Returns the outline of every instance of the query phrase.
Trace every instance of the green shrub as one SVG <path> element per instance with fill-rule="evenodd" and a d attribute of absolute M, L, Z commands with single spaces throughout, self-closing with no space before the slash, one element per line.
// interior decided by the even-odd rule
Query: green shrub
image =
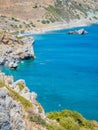
<path fill-rule="evenodd" d="M 42 116 L 35 114 L 37 115 L 33 114 L 31 115 L 29 115 L 29 119 L 31 122 L 35 122 L 35 123 L 40 125 L 45 126 L 46 124 L 45 120 L 40 117 Z"/>
<path fill-rule="evenodd" d="M 49 24 L 51 22 L 48 20 L 42 20 L 42 22 L 41 20 L 42 24 Z"/>
<path fill-rule="evenodd" d="M 36 27 L 36 25 L 31 22 L 32 23 L 30 23 L 32 27 Z"/>
<path fill-rule="evenodd" d="M 79 122 L 77 123 L 81 126 L 86 126 L 87 121 L 82 115 L 77 112 L 73 112 L 72 115 L 73 119 L 77 122 Z"/>
<path fill-rule="evenodd" d="M 0 80 L 0 88 L 1 88 L 5 86 L 6 86 L 4 82 Z"/>
<path fill-rule="evenodd" d="M 38 8 L 38 5 L 36 3 L 33 7 L 34 9 Z"/>
<path fill-rule="evenodd" d="M 19 31 L 15 31 L 17 32 L 11 32 L 12 35 L 16 35 L 19 34 Z"/>
<path fill-rule="evenodd" d="M 24 85 L 20 83 L 18 83 L 18 86 L 21 92 L 24 88 Z"/>
<path fill-rule="evenodd" d="M 58 120 L 60 117 L 60 113 L 58 112 L 50 112 L 52 113 L 48 113 L 47 116 L 48 118 L 54 120 Z"/>
<path fill-rule="evenodd" d="M 52 16 L 51 18 L 48 19 L 53 23 L 55 22 L 55 20 Z"/>
<path fill-rule="evenodd" d="M 43 112 L 43 108 L 39 102 L 38 105 L 39 113 L 42 113 Z"/>
<path fill-rule="evenodd" d="M 16 22 L 18 22 L 20 21 L 12 17 L 11 19 Z"/>
<path fill-rule="evenodd" d="M 92 130 L 93 130 L 93 126 L 94 127 L 92 122 L 89 121 L 85 119 L 82 115 L 77 112 L 75 112 L 67 110 L 64 110 L 60 112 L 52 112 L 47 114 L 47 116 L 49 119 L 56 120 L 60 125 L 61 126 L 67 129 L 64 130 L 80 130 L 80 128 L 85 128 L 89 129 L 90 128 Z"/>
<path fill-rule="evenodd" d="M 52 123 L 50 124 L 46 124 L 46 126 L 44 126 L 48 129 L 46 130 L 65 130 L 65 128 L 59 125 Z"/>
<path fill-rule="evenodd" d="M 50 5 L 45 9 L 47 10 L 51 13 L 53 14 L 58 13 L 58 8 L 57 10 L 54 6 Z"/>
<path fill-rule="evenodd" d="M 98 19 L 95 15 L 93 18 L 97 20 Z"/>
<path fill-rule="evenodd" d="M 64 127 L 65 128 L 67 129 L 65 130 L 79 130 L 80 128 L 77 122 L 75 122 L 73 118 L 69 117 L 65 118 L 60 119 L 60 122 L 59 120 L 60 125 Z"/>
<path fill-rule="evenodd" d="M 80 19 L 79 13 L 78 15 L 77 13 L 77 18 Z"/>
<path fill-rule="evenodd" d="M 19 28 L 22 28 L 22 25 L 20 23 Z"/>

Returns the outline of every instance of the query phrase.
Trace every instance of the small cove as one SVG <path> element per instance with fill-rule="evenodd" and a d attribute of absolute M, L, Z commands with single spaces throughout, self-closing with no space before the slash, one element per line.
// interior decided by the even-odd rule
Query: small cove
<path fill-rule="evenodd" d="M 93 25 L 88 27 L 84 27 L 89 33 L 86 35 L 68 35 L 65 33 L 69 30 L 64 30 L 49 32 L 45 34 L 31 35 L 34 37 L 35 41 L 34 47 L 36 58 L 35 60 L 31 60 L 25 61 L 19 65 L 19 67 L 16 71 L 10 70 L 7 68 L 2 68 L 2 71 L 6 73 L 14 76 L 16 80 L 21 78 L 26 80 L 26 82 L 31 91 L 35 91 L 38 95 L 38 100 L 42 105 L 44 108 L 46 112 L 55 111 L 59 111 L 63 109 L 69 109 L 77 111 L 84 115 L 87 119 L 94 119 L 98 121 L 98 25 Z M 71 30 L 75 30 L 73 29 L 68 29 Z"/>

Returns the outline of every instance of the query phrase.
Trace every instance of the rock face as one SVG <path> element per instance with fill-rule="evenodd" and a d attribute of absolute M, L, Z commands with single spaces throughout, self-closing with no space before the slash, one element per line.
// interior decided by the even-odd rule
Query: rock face
<path fill-rule="evenodd" d="M 25 81 L 21 79 L 15 82 L 13 81 L 13 77 L 11 76 L 7 76 L 3 73 L 0 73 L 0 130 L 28 130 L 26 129 L 31 128 L 31 130 L 46 130 L 43 127 L 36 124 L 34 124 L 30 123 L 29 119 L 28 119 L 31 114 L 29 116 L 29 113 L 33 113 L 34 115 L 38 115 L 43 119 L 45 119 L 46 118 L 44 110 L 43 110 L 39 104 L 36 99 L 37 95 L 35 92 L 32 92 L 32 94 L 26 85 Z M 28 107 L 27 105 L 30 105 L 30 108 L 26 109 L 25 107 L 24 109 L 24 105 Z"/>
<path fill-rule="evenodd" d="M 27 130 L 26 127 L 25 121 L 23 119 L 22 107 L 20 103 L 18 103 L 15 101 L 2 90 L 0 90 L 0 130 Z"/>
<path fill-rule="evenodd" d="M 15 83 L 12 76 L 7 76 L 3 73 L 0 73 L 0 81 L 3 82 L 12 89 L 20 95 L 29 101 L 33 104 L 34 110 L 33 112 L 35 113 L 39 113 L 39 105 L 37 105 L 37 100 L 36 102 L 37 94 L 34 92 L 30 92 L 29 88 L 26 86 L 25 80 L 21 79 L 19 81 L 18 79 Z M 43 109 L 40 114 L 40 116 L 41 114 L 44 119 L 45 115 L 44 110 Z"/>
<path fill-rule="evenodd" d="M 32 37 L 26 37 L 24 36 L 16 37 L 12 35 L 8 34 L 1 33 L 0 36 L 0 64 L 9 66 L 11 68 L 17 68 L 18 64 L 18 63 L 20 60 L 20 59 L 24 60 L 25 59 L 34 58 L 34 52 L 33 47 L 32 45 L 34 41 Z"/>
<path fill-rule="evenodd" d="M 82 28 L 83 29 L 73 31 L 69 31 L 68 34 L 77 34 L 81 35 L 89 33 L 84 29 Z"/>

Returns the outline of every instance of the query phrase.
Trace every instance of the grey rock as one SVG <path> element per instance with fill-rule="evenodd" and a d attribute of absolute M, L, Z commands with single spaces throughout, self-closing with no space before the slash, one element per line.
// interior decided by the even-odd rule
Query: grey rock
<path fill-rule="evenodd" d="M 11 62 L 10 62 L 8 66 L 13 69 L 16 69 L 18 66 L 17 62 L 15 61 Z"/>
<path fill-rule="evenodd" d="M 5 101 L 6 105 L 6 108 L 10 108 L 14 105 L 13 104 L 11 97 L 7 97 Z"/>
<path fill-rule="evenodd" d="M 78 30 L 72 31 L 67 32 L 67 34 L 77 34 L 81 35 L 89 33 L 83 28 Z"/>
<path fill-rule="evenodd" d="M 12 130 L 10 124 L 10 122 L 9 121 L 5 121 L 1 127 L 1 130 Z"/>
<path fill-rule="evenodd" d="M 1 89 L 0 91 L 0 97 L 1 99 L 5 99 L 6 97 L 6 93 L 4 93 Z"/>
<path fill-rule="evenodd" d="M 12 35 L 8 35 L 8 37 L 6 33 L 3 37 L 3 40 L 1 37 L 0 41 L 1 45 L 0 43 L 0 65 L 5 65 L 9 67 L 9 68 L 16 69 L 18 65 L 18 63 L 19 63 L 21 59 L 26 60 L 31 58 L 35 58 L 34 56 L 34 52 L 32 44 L 34 44 L 31 42 L 35 42 L 34 41 L 32 37 L 31 38 L 29 37 L 25 37 L 19 41 L 18 42 L 17 37 L 16 39 L 14 35 L 14 38 Z M 10 47 L 9 45 L 10 43 Z"/>
<path fill-rule="evenodd" d="M 23 118 L 22 108 L 21 104 L 15 101 L 2 90 L 0 88 L 0 130 L 26 130 L 26 125 L 22 118 Z"/>

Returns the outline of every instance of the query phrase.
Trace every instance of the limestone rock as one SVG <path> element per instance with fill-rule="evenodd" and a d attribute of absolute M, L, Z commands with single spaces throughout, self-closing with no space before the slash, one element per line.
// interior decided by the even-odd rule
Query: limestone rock
<path fill-rule="evenodd" d="M 6 65 L 10 67 L 8 68 L 11 68 L 16 69 L 21 59 L 26 60 L 26 59 L 35 58 L 34 56 L 33 43 L 34 41 L 32 37 L 20 36 L 22 37 L 16 37 L 10 34 L 6 34 L 4 33 L 1 35 L 0 33 L 0 64 L 2 65 Z"/>
<path fill-rule="evenodd" d="M 20 104 L 15 101 L 10 97 L 2 90 L 0 88 L 0 130 L 26 130 L 26 125 L 22 118 L 23 116 L 21 104 Z"/>
<path fill-rule="evenodd" d="M 89 33 L 83 28 L 78 30 L 73 31 L 69 31 L 68 34 L 77 34 L 81 35 Z"/>
<path fill-rule="evenodd" d="M 0 130 L 27 130 L 25 129 L 29 127 L 26 126 L 26 124 L 28 121 L 23 120 L 24 115 L 25 116 L 29 116 L 28 115 L 27 111 L 23 111 L 23 107 L 20 100 L 18 103 L 13 97 L 13 96 L 11 97 L 9 89 L 7 89 L 7 87 L 5 86 L 7 86 L 11 89 L 16 92 L 21 96 L 29 101 L 32 105 L 32 109 L 33 107 L 32 111 L 30 107 L 30 111 L 35 114 L 40 115 L 42 119 L 46 119 L 45 113 L 43 109 L 38 103 L 36 99 L 37 98 L 37 94 L 34 92 L 30 92 L 29 88 L 26 85 L 25 80 L 20 79 L 15 82 L 14 81 L 12 76 L 7 76 L 3 73 L 0 73 L 0 81 L 5 85 L 0 88 Z M 44 130 L 43 127 L 40 129 L 40 128 L 37 124 L 36 126 L 30 125 L 34 127 L 32 130 L 34 129 L 35 130 L 35 129 L 39 130 Z M 22 88 L 21 90 L 19 85 L 22 85 L 23 89 Z"/>

